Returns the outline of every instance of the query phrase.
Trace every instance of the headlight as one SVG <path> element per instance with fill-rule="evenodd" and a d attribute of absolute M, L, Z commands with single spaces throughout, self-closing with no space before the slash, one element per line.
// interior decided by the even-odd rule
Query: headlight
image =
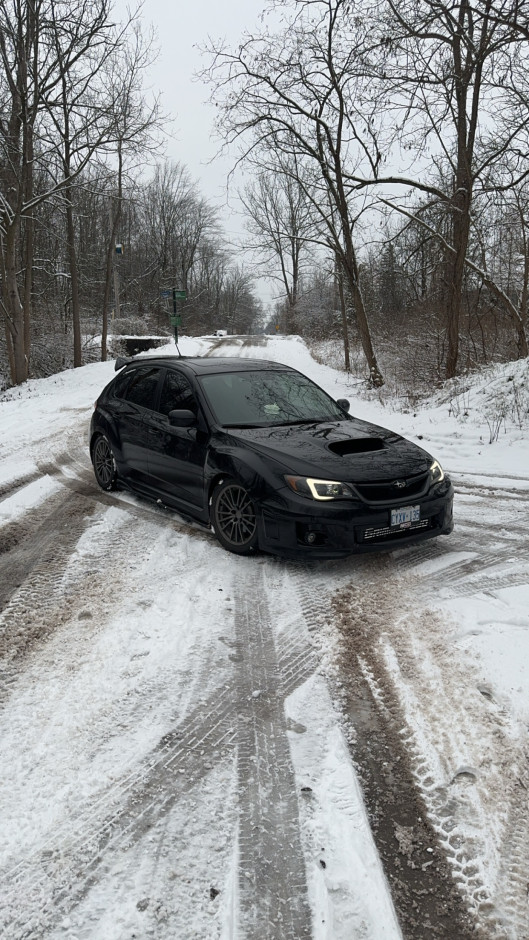
<path fill-rule="evenodd" d="M 288 484 L 297 494 L 321 501 L 339 499 L 350 499 L 355 497 L 351 487 L 347 484 L 342 482 L 300 477 L 296 476 L 285 476 L 285 479 Z"/>
<path fill-rule="evenodd" d="M 440 483 L 444 478 L 444 472 L 441 466 L 437 460 L 434 460 L 430 467 L 431 483 L 434 484 Z"/>

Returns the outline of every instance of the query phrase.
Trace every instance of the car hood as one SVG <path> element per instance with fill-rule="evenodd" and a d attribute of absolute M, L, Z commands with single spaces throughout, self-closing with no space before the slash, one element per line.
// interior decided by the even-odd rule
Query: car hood
<path fill-rule="evenodd" d="M 355 482 L 382 480 L 413 476 L 427 471 L 432 461 L 431 456 L 420 447 L 389 430 L 355 418 L 343 421 L 263 428 L 239 429 L 229 429 L 229 437 L 260 454 L 272 458 L 293 474 Z"/>

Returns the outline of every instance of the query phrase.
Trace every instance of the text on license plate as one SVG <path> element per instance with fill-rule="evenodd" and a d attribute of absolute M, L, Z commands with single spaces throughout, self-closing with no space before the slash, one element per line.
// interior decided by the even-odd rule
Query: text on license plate
<path fill-rule="evenodd" d="M 420 505 L 409 506 L 391 510 L 391 526 L 404 526 L 409 525 L 420 520 Z"/>

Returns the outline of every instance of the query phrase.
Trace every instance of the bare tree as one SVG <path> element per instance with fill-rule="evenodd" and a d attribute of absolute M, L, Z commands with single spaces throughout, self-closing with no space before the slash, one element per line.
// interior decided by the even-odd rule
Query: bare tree
<path fill-rule="evenodd" d="M 158 166 L 145 194 L 144 211 L 148 236 L 151 246 L 155 268 L 162 282 L 169 280 L 179 289 L 188 291 L 190 273 L 194 265 L 201 242 L 218 232 L 218 223 L 216 211 L 199 193 L 197 185 L 192 180 L 186 167 L 178 163 L 167 161 Z"/>
<path fill-rule="evenodd" d="M 529 180 L 518 181 L 515 186 L 509 184 L 512 180 L 512 168 L 505 165 L 497 168 L 494 175 L 499 186 L 497 190 L 490 193 L 490 198 L 483 206 L 479 217 L 474 213 L 474 230 L 477 234 L 475 255 L 483 272 L 483 279 L 494 285 L 497 290 L 492 290 L 500 304 L 511 319 L 514 330 L 518 358 L 526 358 L 529 353 L 527 334 L 529 289 Z"/>
<path fill-rule="evenodd" d="M 1 190 L 0 197 L 0 222 L 2 278 L 2 303 L 10 368 L 14 381 L 22 381 L 26 378 L 29 352 L 29 311 L 22 301 L 30 294 L 31 286 L 28 273 L 22 298 L 18 279 L 20 238 L 25 207 L 32 198 L 32 169 L 34 149 L 33 136 L 39 105 L 39 92 L 34 76 L 35 64 L 39 56 L 39 42 L 37 26 L 40 4 L 12 4 L 7 0 L 0 0 L 0 60 L 1 64 L 0 157 Z M 28 226 L 28 245 L 31 245 L 32 226 Z"/>
<path fill-rule="evenodd" d="M 114 171 L 109 190 L 109 234 L 107 243 L 105 279 L 103 300 L 101 342 L 101 358 L 104 362 L 107 357 L 108 315 L 117 237 L 120 225 L 122 209 L 124 176 L 132 174 L 138 163 L 143 166 L 146 155 L 153 153 L 157 132 L 164 122 L 164 118 L 160 113 L 158 100 L 148 101 L 143 89 L 143 74 L 150 61 L 151 45 L 144 42 L 139 24 L 135 23 L 130 41 L 120 50 L 120 54 L 111 58 L 107 72 L 107 81 L 114 92 L 108 112 L 111 116 L 113 130 L 99 151 L 106 151 L 107 159 Z"/>
<path fill-rule="evenodd" d="M 248 228 L 253 238 L 249 247 L 253 249 L 259 259 L 258 266 L 270 276 L 281 283 L 287 303 L 287 331 L 291 331 L 297 302 L 304 260 L 310 260 L 310 243 L 314 237 L 316 226 L 313 207 L 299 181 L 298 161 L 294 157 L 285 162 L 284 172 L 259 171 L 254 182 L 246 186 L 240 197 L 248 217 Z"/>
<path fill-rule="evenodd" d="M 374 174 L 379 157 L 373 131 L 376 117 L 360 72 L 355 69 L 355 62 L 361 61 L 359 50 L 365 42 L 364 29 L 359 19 L 354 17 L 348 0 L 312 0 L 293 4 L 293 12 L 284 30 L 272 36 L 249 37 L 233 52 L 223 48 L 211 48 L 212 65 L 207 75 L 215 88 L 214 97 L 220 113 L 219 126 L 228 144 L 238 142 L 242 149 L 242 160 L 261 150 L 266 154 L 267 166 L 273 171 L 279 169 L 273 154 L 281 161 L 296 159 L 303 164 L 302 184 L 326 234 L 325 240 L 339 259 L 357 320 L 359 334 L 369 370 L 370 381 L 375 387 L 384 383 L 374 351 L 359 278 L 359 268 L 354 236 L 355 222 L 358 212 L 349 178 L 363 161 Z M 346 36 L 343 29 L 344 20 L 350 28 Z M 329 203 L 334 210 L 331 217 L 328 210 Z"/>
<path fill-rule="evenodd" d="M 67 20 L 63 19 L 63 10 L 55 0 L 51 0 L 50 13 L 53 30 L 52 35 L 59 76 L 56 96 L 47 103 L 47 115 L 50 119 L 49 146 L 51 153 L 56 149 L 58 168 L 57 180 L 62 182 L 66 219 L 66 238 L 71 289 L 71 305 L 74 347 L 74 367 L 82 365 L 79 285 L 74 212 L 74 191 L 75 179 L 80 176 L 94 154 L 115 137 L 115 91 L 107 84 L 110 60 L 119 53 L 124 40 L 125 31 L 113 29 L 109 20 L 110 4 L 107 0 L 97 0 L 91 3 L 82 2 L 70 9 L 71 17 Z"/>
<path fill-rule="evenodd" d="M 227 274 L 224 284 L 222 302 L 223 315 L 230 333 L 246 333 L 251 332 L 260 309 L 253 292 L 251 279 L 242 267 L 236 266 Z"/>
<path fill-rule="evenodd" d="M 79 305 L 73 210 L 74 181 L 83 174 L 94 154 L 131 138 L 152 121 L 153 111 L 137 118 L 139 75 L 145 64 L 145 51 L 138 45 L 131 51 L 131 20 L 120 29 L 111 22 L 109 0 L 0 0 L 0 233 L 2 237 L 2 302 L 12 380 L 17 383 L 25 380 L 29 369 L 34 226 L 34 217 L 39 206 L 60 194 L 66 207 L 67 235 L 74 328 L 74 364 L 81 364 Z M 132 95 L 136 95 L 136 118 L 132 119 Z M 119 119 L 126 104 L 128 117 Z M 38 177 L 39 189 L 34 188 Z"/>
<path fill-rule="evenodd" d="M 397 184 L 430 197 L 423 207 L 442 206 L 450 220 L 451 234 L 441 236 L 448 253 L 447 332 L 446 377 L 453 377 L 457 369 L 465 266 L 478 270 L 468 257 L 475 201 L 489 188 L 494 165 L 508 153 L 526 147 L 529 109 L 518 106 L 521 93 L 527 99 L 528 73 L 518 19 L 527 19 L 528 3 L 506 4 L 492 0 L 458 0 L 454 3 L 435 0 L 381 0 L 374 21 L 377 33 L 366 67 L 378 84 L 380 107 L 391 119 L 393 127 L 386 137 L 388 154 L 392 154 L 396 166 L 405 159 L 411 168 L 407 174 L 387 173 L 387 163 L 376 166 L 378 184 Z M 410 216 L 409 205 L 393 198 L 386 201 Z M 502 290 L 488 279 L 488 287 L 500 295 Z M 419 224 L 422 220 L 421 211 L 414 216 Z"/>

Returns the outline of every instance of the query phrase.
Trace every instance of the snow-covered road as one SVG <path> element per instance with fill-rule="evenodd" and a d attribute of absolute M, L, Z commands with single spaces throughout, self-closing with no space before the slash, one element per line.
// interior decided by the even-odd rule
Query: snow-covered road
<path fill-rule="evenodd" d="M 1 734 L 0 809 L 2 821 L 0 919 L 2 937 L 119 940 L 132 937 L 273 940 L 475 936 L 529 938 L 527 883 L 529 864 L 527 733 L 529 722 L 529 544 L 529 447 L 513 429 L 499 444 L 483 445 L 479 415 L 460 423 L 440 404 L 413 414 L 390 413 L 377 401 L 362 400 L 346 376 L 314 362 L 299 339 L 182 340 L 185 354 L 232 354 L 279 359 L 308 373 L 336 397 L 350 397 L 353 411 L 421 440 L 451 470 L 456 486 L 456 529 L 451 537 L 393 553 L 302 565 L 269 557 L 242 559 L 223 552 L 210 533 L 125 492 L 105 495 L 95 486 L 86 448 L 91 403 L 114 372 L 110 362 L 34 382 L 0 396 L 0 574 Z"/>

